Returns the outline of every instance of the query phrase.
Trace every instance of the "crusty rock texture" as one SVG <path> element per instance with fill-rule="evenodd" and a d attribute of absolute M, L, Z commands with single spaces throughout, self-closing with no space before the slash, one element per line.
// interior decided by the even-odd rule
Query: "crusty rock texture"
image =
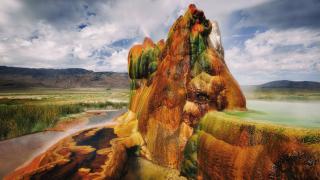
<path fill-rule="evenodd" d="M 247 122 L 219 111 L 246 110 L 246 101 L 237 83 L 229 71 L 225 62 L 220 32 L 217 23 L 208 21 L 203 12 L 191 4 L 185 14 L 179 17 L 170 30 L 167 40 L 156 43 L 146 37 L 143 44 L 132 46 L 128 56 L 128 70 L 131 81 L 131 93 L 129 110 L 116 119 L 117 124 L 113 127 L 102 127 L 87 130 L 63 139 L 47 151 L 36 158 L 28 165 L 10 174 L 5 178 L 10 179 L 22 178 L 27 179 L 140 179 L 148 178 L 161 179 L 226 179 L 320 179 L 320 142 L 320 135 L 318 130 L 293 129 L 266 124 Z"/>
<path fill-rule="evenodd" d="M 54 177 L 59 178 L 82 178 L 86 179 L 103 178 L 109 179 L 122 177 L 120 173 L 124 173 L 123 167 L 126 162 L 128 149 L 139 146 L 139 155 L 159 165 L 179 169 L 183 158 L 183 152 L 185 144 L 193 132 L 193 127 L 197 125 L 199 118 L 210 110 L 239 109 L 245 109 L 245 99 L 237 83 L 230 73 L 225 63 L 218 25 L 206 19 L 203 12 L 197 9 L 194 5 L 190 5 L 184 16 L 179 17 L 170 30 L 167 40 L 162 40 L 155 44 L 151 39 L 145 38 L 143 44 L 132 46 L 128 56 L 128 71 L 131 82 L 131 95 L 129 111 L 117 119 L 118 125 L 111 128 L 94 129 L 74 135 L 63 140 L 38 157 L 28 165 L 7 176 L 8 180 L 13 177 L 34 178 Z M 213 27 L 213 43 L 209 37 Z M 109 132 L 108 135 L 99 132 Z M 103 136 L 108 136 L 106 140 Z"/>
<path fill-rule="evenodd" d="M 94 128 L 78 132 L 61 140 L 46 151 L 35 158 L 28 164 L 7 175 L 4 179 L 8 180 L 15 179 L 106 179 L 110 180 L 115 179 L 122 179 L 126 174 L 126 170 L 123 168 L 126 166 L 128 155 L 127 151 L 136 147 L 143 146 L 143 140 L 140 134 L 137 130 L 137 119 L 135 119 L 135 115 L 129 111 L 115 119 L 115 124 Z"/>
<path fill-rule="evenodd" d="M 141 136 L 137 131 L 137 121 L 132 113 L 128 112 L 115 119 L 116 124 L 94 128 L 82 131 L 67 137 L 63 139 L 42 154 L 38 156 L 27 165 L 11 173 L 4 178 L 8 180 L 15 179 L 109 179 L 120 179 L 127 173 L 124 169 L 128 156 L 127 151 L 138 146 L 142 146 L 144 141 Z"/>
<path fill-rule="evenodd" d="M 257 123 L 240 119 L 235 116 L 231 116 L 221 112 L 209 112 L 200 120 L 198 128 L 189 140 L 185 148 L 181 171 L 183 175 L 193 179 L 319 179 L 320 175 L 320 131 L 316 129 L 304 129 L 285 127 L 262 123 Z"/>
<path fill-rule="evenodd" d="M 245 99 L 238 85 L 225 64 L 219 29 L 217 23 L 212 24 L 205 16 L 203 12 L 195 7 L 195 5 L 190 5 L 186 13 L 178 18 L 170 30 L 166 41 L 161 40 L 157 44 L 153 43 L 150 39 L 146 38 L 142 45 L 136 45 L 130 50 L 128 58 L 129 70 L 129 74 L 132 81 L 131 85 L 132 91 L 130 110 L 137 115 L 139 131 L 145 141 L 147 150 L 150 152 L 151 160 L 161 165 L 174 168 L 178 168 L 182 159 L 182 154 L 186 141 L 192 133 L 192 128 L 204 114 L 210 110 L 239 109 L 245 109 L 246 105 Z M 209 37 L 213 28 L 214 43 Z"/>
<path fill-rule="evenodd" d="M 6 176 L 5 179 L 11 180 L 12 179 L 97 179 L 101 178 L 112 179 L 117 179 L 121 176 L 122 168 L 126 162 L 127 157 L 126 154 L 126 148 L 124 144 L 114 140 L 118 138 L 113 129 L 114 128 L 106 127 L 96 128 L 83 131 L 62 140 L 44 153 L 35 158 L 33 161 L 26 166 Z"/>

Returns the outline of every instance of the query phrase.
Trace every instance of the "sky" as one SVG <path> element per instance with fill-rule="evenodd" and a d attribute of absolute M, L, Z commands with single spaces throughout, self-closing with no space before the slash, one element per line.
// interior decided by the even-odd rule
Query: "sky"
<path fill-rule="evenodd" d="M 190 3 L 194 3 L 198 8 L 203 10 L 208 19 L 215 20 L 219 23 L 225 54 L 225 60 L 231 72 L 241 85 L 250 85 L 259 84 L 275 80 L 300 80 L 320 81 L 320 0 L 200 0 L 196 1 L 180 0 L 54 0 L 0 0 L 0 65 L 39 68 L 83 68 L 95 71 L 104 71 L 127 72 L 127 57 L 130 47 L 134 44 L 141 43 L 146 36 L 151 38 L 156 42 L 161 39 L 166 39 L 168 30 L 175 20 L 184 13 Z"/>

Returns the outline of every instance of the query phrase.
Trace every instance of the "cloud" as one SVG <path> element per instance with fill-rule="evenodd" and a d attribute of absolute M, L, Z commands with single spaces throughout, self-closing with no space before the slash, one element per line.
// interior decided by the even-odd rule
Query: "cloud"
<path fill-rule="evenodd" d="M 75 1 L 57 0 L 2 0 L 0 4 L 0 65 L 29 67 L 62 68 L 78 67 L 98 71 L 127 71 L 127 53 L 133 44 L 142 42 L 145 36 L 149 36 L 155 41 L 166 38 L 168 30 L 178 16 L 182 14 L 190 3 L 194 3 L 205 12 L 207 18 L 218 21 L 222 35 L 222 39 L 226 50 L 227 62 L 241 83 L 253 83 L 283 77 L 285 71 L 288 79 L 296 78 L 317 79 L 320 67 L 319 62 L 319 35 L 316 30 L 319 26 L 319 2 L 315 0 L 308 0 L 301 2 L 297 0 L 236 0 L 179 0 L 175 1 L 169 0 L 80 0 Z M 303 76 L 296 77 L 293 71 L 298 71 Z M 313 72 L 305 73 L 306 69 Z"/>
<path fill-rule="evenodd" d="M 0 11 L 0 24 L 5 24 L 9 22 L 9 18 L 10 19 L 12 14 L 10 13 L 18 11 L 21 9 L 21 3 L 17 0 L 13 0 L 11 1 L 3 1 L 1 2 Z"/>
<path fill-rule="evenodd" d="M 41 1 L 33 0 L 5 0 L 0 2 L 0 61 L 1 65 L 32 67 L 44 67 L 57 68 L 80 67 L 95 70 L 100 70 L 127 71 L 122 66 L 127 60 L 123 53 L 128 51 L 129 47 L 136 42 L 141 42 L 144 37 L 148 36 L 156 41 L 166 37 L 168 29 L 173 23 L 177 17 L 183 13 L 191 1 L 152 0 L 112 1 L 94 0 L 90 1 L 82 0 L 76 1 L 54 0 L 56 1 L 46 0 Z M 252 1 L 241 0 L 237 2 L 226 1 L 195 1 L 196 4 L 205 11 L 208 17 L 212 19 L 223 19 L 234 10 L 244 8 L 250 7 L 264 0 Z M 122 61 L 121 66 L 114 65 L 113 60 Z M 120 54 L 124 59 L 120 60 Z"/>
<path fill-rule="evenodd" d="M 241 84 L 252 84 L 263 83 L 272 80 L 288 79 L 297 78 L 301 80 L 310 79 L 311 75 L 313 80 L 320 81 L 320 72 L 318 67 L 320 66 L 320 32 L 311 29 L 297 28 L 299 29 L 277 30 L 272 29 L 265 32 L 256 34 L 253 38 L 246 40 L 243 48 L 239 47 L 233 47 L 227 50 L 226 51 L 226 60 L 231 70 L 239 80 Z M 259 77 L 254 80 L 249 77 Z"/>
<path fill-rule="evenodd" d="M 114 71 L 116 68 L 118 71 L 125 72 L 127 71 L 127 64 L 128 50 L 124 49 L 123 50 L 116 52 L 114 52 L 111 56 L 107 57 L 107 60 L 102 62 L 99 66 L 96 66 L 95 71 Z"/>
<path fill-rule="evenodd" d="M 59 68 L 78 67 L 95 70 L 122 71 L 126 71 L 126 68 L 127 56 L 123 54 L 128 51 L 129 47 L 136 42 L 141 42 L 145 36 L 150 36 L 156 40 L 166 37 L 167 29 L 178 15 L 177 9 L 185 3 L 181 1 L 174 2 L 168 1 L 151 1 L 147 0 L 135 1 L 102 1 L 98 0 L 90 1 L 66 1 L 62 0 L 52 1 L 41 1 L 29 0 L 25 1 L 11 0 L 0 1 L 0 22 L 0 64 L 10 66 Z M 118 65 L 120 60 L 122 65 Z M 109 62 L 113 60 L 117 62 Z"/>
<path fill-rule="evenodd" d="M 320 15 L 320 1 L 316 0 L 272 0 L 255 6 L 238 11 L 234 12 L 234 15 L 237 16 L 236 19 L 241 18 L 237 22 L 236 27 L 241 28 L 241 27 L 260 26 L 276 29 L 300 28 L 302 27 L 316 29 L 320 29 L 320 23 L 319 19 Z"/>

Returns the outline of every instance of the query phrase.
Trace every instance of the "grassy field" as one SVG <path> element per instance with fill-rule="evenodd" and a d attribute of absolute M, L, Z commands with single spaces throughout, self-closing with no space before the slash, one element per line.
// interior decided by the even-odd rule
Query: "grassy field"
<path fill-rule="evenodd" d="M 117 109 L 125 106 L 128 104 L 129 96 L 129 90 L 124 89 L 85 88 L 87 89 L 35 89 L 8 91 L 0 91 L 0 140 L 2 140 L 27 134 L 44 130 L 53 126 L 58 122 L 60 118 L 68 115 L 82 112 L 88 109 L 102 109 L 109 108 Z M 291 101 L 289 100 L 300 101 L 311 100 L 320 101 L 320 92 L 316 91 L 286 90 L 252 90 L 243 89 L 247 99 L 272 100 Z"/>
<path fill-rule="evenodd" d="M 0 140 L 2 140 L 27 134 L 44 130 L 53 126 L 58 122 L 60 118 L 68 115 L 82 112 L 89 109 L 119 109 L 127 106 L 129 97 L 129 91 L 121 89 L 70 89 L 66 90 L 54 89 L 32 89 L 34 90 L 7 92 L 0 92 Z"/>

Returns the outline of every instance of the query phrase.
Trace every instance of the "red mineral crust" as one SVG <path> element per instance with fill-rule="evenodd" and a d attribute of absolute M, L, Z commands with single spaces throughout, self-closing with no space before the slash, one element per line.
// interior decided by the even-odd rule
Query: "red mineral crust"
<path fill-rule="evenodd" d="M 129 67 L 133 64 L 137 66 L 148 66 L 147 64 L 151 62 L 156 62 L 157 66 L 157 70 L 152 74 L 148 76 L 140 76 L 141 72 L 133 70 L 129 68 L 130 77 L 132 80 L 132 95 L 131 99 L 130 110 L 137 115 L 138 123 L 138 129 L 146 143 L 147 148 L 151 155 L 151 159 L 158 164 L 174 168 L 178 168 L 182 158 L 182 152 L 187 139 L 191 134 L 192 128 L 203 115 L 210 110 L 239 109 L 245 109 L 245 99 L 237 83 L 230 73 L 223 58 L 213 46 L 209 36 L 212 29 L 211 21 L 207 20 L 203 12 L 195 7 L 195 5 L 190 5 L 186 13 L 182 16 L 180 16 L 171 28 L 167 39 L 164 45 L 156 45 L 149 39 L 145 39 L 144 44 L 134 46 L 130 51 L 128 59 Z M 151 56 L 144 55 L 153 48 L 160 51 Z"/>
<path fill-rule="evenodd" d="M 100 127 L 80 132 L 64 139 L 36 158 L 29 164 L 8 175 L 6 179 L 24 178 L 25 179 L 120 179 L 126 177 L 139 177 L 144 178 L 142 174 L 131 174 L 127 172 L 144 172 L 148 169 L 129 169 L 127 160 L 135 157 L 144 158 L 163 168 L 167 167 L 172 168 L 191 179 L 319 179 L 320 168 L 319 163 L 320 159 L 319 132 L 250 123 L 226 115 L 219 111 L 246 110 L 246 100 L 238 84 L 231 74 L 225 62 L 224 55 L 219 28 L 216 22 L 211 22 L 207 19 L 202 11 L 192 4 L 183 16 L 179 17 L 170 29 L 167 39 L 155 43 L 149 38 L 145 38 L 143 43 L 132 47 L 128 55 L 128 72 L 131 82 L 131 92 L 129 110 L 115 120 L 119 123 L 113 127 Z M 178 174 L 170 179 L 183 178 Z M 139 163 L 135 168 L 142 168 Z"/>

